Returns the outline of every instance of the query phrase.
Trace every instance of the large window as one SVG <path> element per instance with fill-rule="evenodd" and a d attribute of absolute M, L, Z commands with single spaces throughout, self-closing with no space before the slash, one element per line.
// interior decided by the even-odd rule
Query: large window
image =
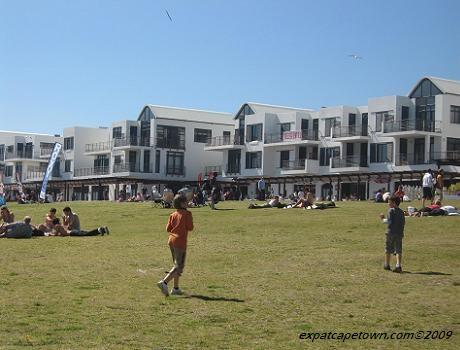
<path fill-rule="evenodd" d="M 370 162 L 373 163 L 379 163 L 392 162 L 393 158 L 393 143 L 381 143 L 377 144 L 375 143 L 371 143 L 370 148 Z"/>
<path fill-rule="evenodd" d="M 67 173 L 71 172 L 72 162 L 72 160 L 65 160 L 64 167 L 64 172 Z"/>
<path fill-rule="evenodd" d="M 448 136 L 447 141 L 447 151 L 450 152 L 460 152 L 460 138 L 449 138 Z"/>
<path fill-rule="evenodd" d="M 262 141 L 262 131 L 263 127 L 261 123 L 260 124 L 256 124 L 248 125 L 247 128 L 246 142 L 257 141 Z"/>
<path fill-rule="evenodd" d="M 123 138 L 122 129 L 122 127 L 114 127 L 112 130 L 112 138 L 115 139 L 119 139 Z"/>
<path fill-rule="evenodd" d="M 184 162 L 184 153 L 182 152 L 167 152 L 167 156 L 166 175 L 185 175 Z"/>
<path fill-rule="evenodd" d="M 320 148 L 320 166 L 329 166 L 330 164 L 330 158 L 333 157 L 331 158 L 339 157 L 340 155 L 340 147 L 331 147 L 329 148 Z"/>
<path fill-rule="evenodd" d="M 64 138 L 64 150 L 73 150 L 74 148 L 74 137 L 66 137 L 68 138 Z"/>
<path fill-rule="evenodd" d="M 6 145 L 2 144 L 0 146 L 0 161 L 4 161 L 5 155 L 5 146 Z"/>
<path fill-rule="evenodd" d="M 12 177 L 13 175 L 13 166 L 6 166 L 5 169 L 5 177 Z"/>
<path fill-rule="evenodd" d="M 185 127 L 180 127 L 159 125 L 157 127 L 157 133 L 156 146 L 160 148 L 183 149 L 185 149 Z"/>
<path fill-rule="evenodd" d="M 261 168 L 262 152 L 246 152 L 246 169 L 250 169 Z"/>
<path fill-rule="evenodd" d="M 155 173 L 160 173 L 160 164 L 161 156 L 161 152 L 160 150 L 156 150 L 155 157 Z"/>
<path fill-rule="evenodd" d="M 451 105 L 450 114 L 450 121 L 451 123 L 460 124 L 460 106 Z"/>
<path fill-rule="evenodd" d="M 392 110 L 390 111 L 375 112 L 375 117 L 376 122 L 375 131 L 380 133 L 383 129 L 383 124 L 388 123 L 393 123 L 394 121 L 394 114 Z"/>
<path fill-rule="evenodd" d="M 212 137 L 212 130 L 208 129 L 203 129 L 195 128 L 194 131 L 194 142 L 201 143 L 208 143 L 209 141 Z"/>
<path fill-rule="evenodd" d="M 331 135 L 331 130 L 336 126 L 340 126 L 340 122 L 336 123 L 337 118 L 327 118 L 329 119 L 325 119 L 325 135 L 326 137 L 330 137 Z"/>

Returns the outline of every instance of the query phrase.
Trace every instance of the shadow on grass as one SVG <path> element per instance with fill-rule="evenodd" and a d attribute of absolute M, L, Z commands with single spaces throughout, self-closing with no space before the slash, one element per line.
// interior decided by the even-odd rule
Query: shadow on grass
<path fill-rule="evenodd" d="M 229 208 L 216 208 L 213 210 L 226 211 L 232 211 L 237 209 Z"/>
<path fill-rule="evenodd" d="M 435 276 L 439 275 L 446 276 L 450 276 L 453 275 L 449 273 L 437 272 L 433 271 L 421 272 L 417 272 L 403 271 L 403 273 L 412 274 L 424 275 Z"/>
<path fill-rule="evenodd" d="M 192 295 L 185 295 L 184 298 L 194 298 L 199 299 L 205 301 L 219 301 L 232 302 L 236 302 L 240 303 L 245 301 L 244 300 L 235 298 L 216 297 L 201 295 L 190 294 Z"/>

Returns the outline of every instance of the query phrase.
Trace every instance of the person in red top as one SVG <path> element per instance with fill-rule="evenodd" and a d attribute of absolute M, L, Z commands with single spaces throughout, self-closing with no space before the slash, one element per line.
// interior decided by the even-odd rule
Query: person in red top
<path fill-rule="evenodd" d="M 165 296 L 169 296 L 168 286 L 167 285 L 170 280 L 174 280 L 174 287 L 171 291 L 171 295 L 181 295 L 182 291 L 179 287 L 179 278 L 182 274 L 184 268 L 187 248 L 187 238 L 189 231 L 193 231 L 193 218 L 191 212 L 187 210 L 187 197 L 180 195 L 176 195 L 173 201 L 173 205 L 176 210 L 169 217 L 166 229 L 169 234 L 168 242 L 171 252 L 174 264 L 173 268 L 168 273 L 164 278 L 157 283 L 157 285 Z"/>
<path fill-rule="evenodd" d="M 394 194 L 394 196 L 398 197 L 400 200 L 400 202 L 403 202 L 403 199 L 405 195 L 405 192 L 403 190 L 401 185 L 399 185 L 397 190 Z"/>

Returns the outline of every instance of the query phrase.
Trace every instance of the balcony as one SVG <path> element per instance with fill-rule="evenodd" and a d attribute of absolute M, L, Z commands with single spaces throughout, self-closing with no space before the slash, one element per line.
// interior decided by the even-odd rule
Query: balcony
<path fill-rule="evenodd" d="M 40 151 L 40 157 L 45 158 L 49 157 L 52 154 L 54 147 L 52 148 L 41 148 Z"/>
<path fill-rule="evenodd" d="M 159 148 L 174 149 L 185 150 L 185 140 L 175 139 L 170 139 L 158 138 L 156 141 L 156 147 Z"/>
<path fill-rule="evenodd" d="M 206 149 L 221 150 L 237 148 L 241 148 L 242 146 L 240 143 L 240 137 L 236 136 L 217 136 L 209 139 L 205 146 L 205 151 Z"/>
<path fill-rule="evenodd" d="M 319 141 L 319 132 L 316 130 L 308 130 L 304 130 L 292 131 L 288 131 L 281 133 L 269 134 L 265 134 L 264 143 L 268 145 L 278 143 L 308 143 L 308 141 Z"/>
<path fill-rule="evenodd" d="M 39 157 L 37 153 L 36 155 L 32 150 L 27 150 L 29 151 L 14 151 L 10 152 L 6 151 L 5 154 L 5 160 L 22 159 L 20 160 L 29 159 L 37 159 L 38 161 Z"/>
<path fill-rule="evenodd" d="M 113 165 L 113 173 L 125 173 L 129 172 L 142 173 L 152 173 L 152 169 L 147 169 L 141 170 L 139 164 L 135 163 L 119 163 Z"/>
<path fill-rule="evenodd" d="M 390 122 L 384 123 L 382 132 L 385 134 L 391 134 L 391 136 L 407 136 L 411 135 L 416 136 L 423 136 L 429 133 L 441 133 L 441 121 L 433 121 L 429 122 L 425 120 L 407 120 L 403 121 L 395 122 Z"/>
<path fill-rule="evenodd" d="M 338 141 L 348 142 L 352 141 L 359 142 L 367 142 L 370 138 L 368 134 L 368 130 L 367 126 L 357 125 L 351 125 L 353 126 L 337 127 L 333 128 L 332 134 L 332 138 Z"/>
<path fill-rule="evenodd" d="M 186 175 L 186 170 L 185 166 L 176 168 L 168 167 L 167 166 L 165 174 L 168 176 L 175 176 L 182 177 Z"/>
<path fill-rule="evenodd" d="M 280 171 L 280 174 L 283 175 L 306 174 L 307 173 L 311 174 L 315 174 L 319 173 L 319 161 L 316 159 L 299 159 L 295 160 L 283 161 Z"/>
<path fill-rule="evenodd" d="M 110 167 L 108 166 L 100 166 L 102 167 L 84 168 L 78 168 L 74 170 L 74 177 L 84 177 L 95 176 L 106 175 L 110 174 Z"/>
<path fill-rule="evenodd" d="M 94 154 L 101 153 L 106 153 L 110 152 L 113 148 L 126 148 L 137 147 L 135 148 L 144 147 L 153 147 L 154 144 L 152 139 L 150 137 L 146 138 L 141 138 L 137 137 L 129 138 L 123 137 L 121 138 L 116 138 L 110 141 L 101 142 L 88 144 L 85 145 L 85 153 L 90 153 Z"/>
<path fill-rule="evenodd" d="M 458 151 L 450 151 L 433 153 L 431 156 L 432 160 L 438 164 L 439 165 L 453 165 L 460 166 L 460 150 L 456 150 Z"/>
<path fill-rule="evenodd" d="M 334 171 L 342 171 L 346 172 L 355 171 L 362 171 L 367 170 L 369 166 L 367 162 L 367 159 L 363 159 L 359 156 L 351 156 L 343 158 L 335 157 L 331 158 L 331 169 L 334 169 Z"/>
<path fill-rule="evenodd" d="M 85 153 L 109 153 L 112 148 L 112 142 L 110 141 L 106 142 L 103 142 L 88 144 L 85 145 Z"/>

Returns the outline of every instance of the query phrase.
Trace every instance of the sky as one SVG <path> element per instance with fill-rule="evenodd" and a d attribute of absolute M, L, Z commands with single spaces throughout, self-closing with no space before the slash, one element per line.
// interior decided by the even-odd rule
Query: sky
<path fill-rule="evenodd" d="M 144 104 L 154 104 L 235 113 L 245 101 L 314 109 L 324 106 L 349 105 L 366 105 L 368 98 L 392 95 L 406 95 L 414 84 L 425 75 L 460 80 L 460 0 L 285 0 L 194 0 L 75 0 L 71 1 L 49 0 L 0 0 L 0 129 L 57 134 L 61 134 L 65 126 L 108 126 L 114 121 L 137 118 Z M 364 59 L 353 59 L 349 54 L 357 54 Z"/>

